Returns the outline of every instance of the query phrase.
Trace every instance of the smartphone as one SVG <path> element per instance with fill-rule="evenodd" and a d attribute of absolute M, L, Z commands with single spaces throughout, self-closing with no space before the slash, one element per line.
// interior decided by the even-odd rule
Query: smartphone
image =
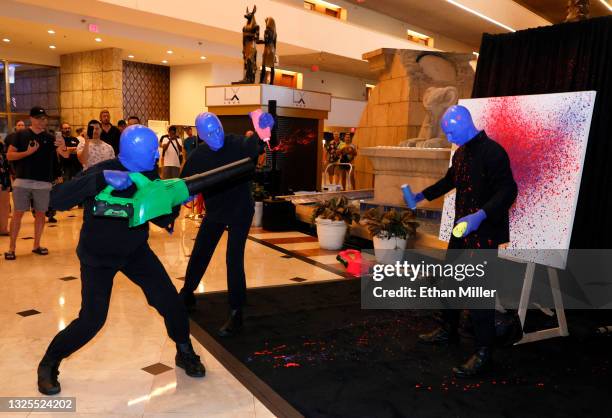
<path fill-rule="evenodd" d="M 94 126 L 93 125 L 89 125 L 87 129 L 87 137 L 88 139 L 92 139 L 94 130 Z"/>

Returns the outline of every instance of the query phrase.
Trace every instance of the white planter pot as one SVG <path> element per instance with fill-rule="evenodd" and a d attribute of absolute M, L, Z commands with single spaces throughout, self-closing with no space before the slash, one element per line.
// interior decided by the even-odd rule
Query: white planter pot
<path fill-rule="evenodd" d="M 374 236 L 373 240 L 375 255 L 377 262 L 381 264 L 394 264 L 398 261 L 402 262 L 407 241 L 405 239 L 401 239 L 397 237 L 393 236 L 389 238 Z"/>
<path fill-rule="evenodd" d="M 253 227 L 261 227 L 262 223 L 263 211 L 263 202 L 259 201 L 255 201 L 255 208 L 252 224 Z"/>
<path fill-rule="evenodd" d="M 343 221 L 334 221 L 318 218 L 315 220 L 318 240 L 320 248 L 328 250 L 337 250 L 342 248 L 347 230 L 347 224 Z"/>

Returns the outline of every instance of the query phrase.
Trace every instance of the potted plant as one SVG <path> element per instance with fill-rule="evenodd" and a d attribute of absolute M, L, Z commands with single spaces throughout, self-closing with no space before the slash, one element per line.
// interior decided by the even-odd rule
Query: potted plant
<path fill-rule="evenodd" d="M 312 222 L 316 224 L 318 241 L 319 241 L 320 248 L 330 250 L 337 250 L 342 248 L 348 227 L 353 221 L 358 222 L 360 217 L 357 209 L 350 205 L 346 197 L 337 197 L 320 203 L 316 206 L 312 216 Z"/>
<path fill-rule="evenodd" d="M 263 211 L 263 201 L 269 197 L 269 193 L 264 189 L 263 185 L 257 183 L 253 183 L 253 198 L 255 202 L 255 210 L 252 222 L 252 227 L 261 227 L 262 223 Z"/>
<path fill-rule="evenodd" d="M 413 211 L 408 210 L 398 211 L 394 209 L 385 212 L 380 207 L 370 209 L 363 214 L 362 223 L 366 226 L 372 237 L 376 258 L 379 263 L 384 263 L 389 264 L 397 261 L 401 261 L 408 239 L 415 238 L 418 223 L 414 221 L 416 218 Z"/>

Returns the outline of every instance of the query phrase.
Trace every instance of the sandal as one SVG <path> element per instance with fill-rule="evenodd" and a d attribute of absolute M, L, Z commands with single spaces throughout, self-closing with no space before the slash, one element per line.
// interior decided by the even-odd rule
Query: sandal
<path fill-rule="evenodd" d="M 15 260 L 16 258 L 15 252 L 13 251 L 9 251 L 4 253 L 5 260 Z"/>
<path fill-rule="evenodd" d="M 38 248 L 32 250 L 33 253 L 40 255 L 48 255 L 49 253 L 47 248 L 42 247 L 38 247 Z"/>

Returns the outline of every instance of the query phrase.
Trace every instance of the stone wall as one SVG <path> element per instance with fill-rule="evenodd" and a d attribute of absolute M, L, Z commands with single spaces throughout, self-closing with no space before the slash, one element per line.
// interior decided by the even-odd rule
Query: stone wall
<path fill-rule="evenodd" d="M 62 121 L 70 123 L 74 128 L 86 125 L 90 119 L 99 119 L 99 114 L 102 109 L 109 109 L 113 125 L 123 117 L 122 74 L 122 50 L 115 48 L 97 50 L 63 55 L 60 58 L 60 101 Z"/>
<path fill-rule="evenodd" d="M 378 82 L 371 94 L 355 134 L 354 141 L 360 148 L 376 146 L 395 146 L 404 140 L 417 137 L 426 114 L 423 104 L 423 96 L 428 87 L 440 87 L 455 86 L 458 90 L 460 99 L 470 97 L 475 73 L 468 62 L 473 58 L 470 54 L 447 53 L 439 52 L 434 53 L 412 50 L 382 49 L 363 55 L 369 61 L 371 69 L 378 73 Z M 359 188 L 373 188 L 373 167 L 367 156 L 355 160 L 356 181 Z"/>

